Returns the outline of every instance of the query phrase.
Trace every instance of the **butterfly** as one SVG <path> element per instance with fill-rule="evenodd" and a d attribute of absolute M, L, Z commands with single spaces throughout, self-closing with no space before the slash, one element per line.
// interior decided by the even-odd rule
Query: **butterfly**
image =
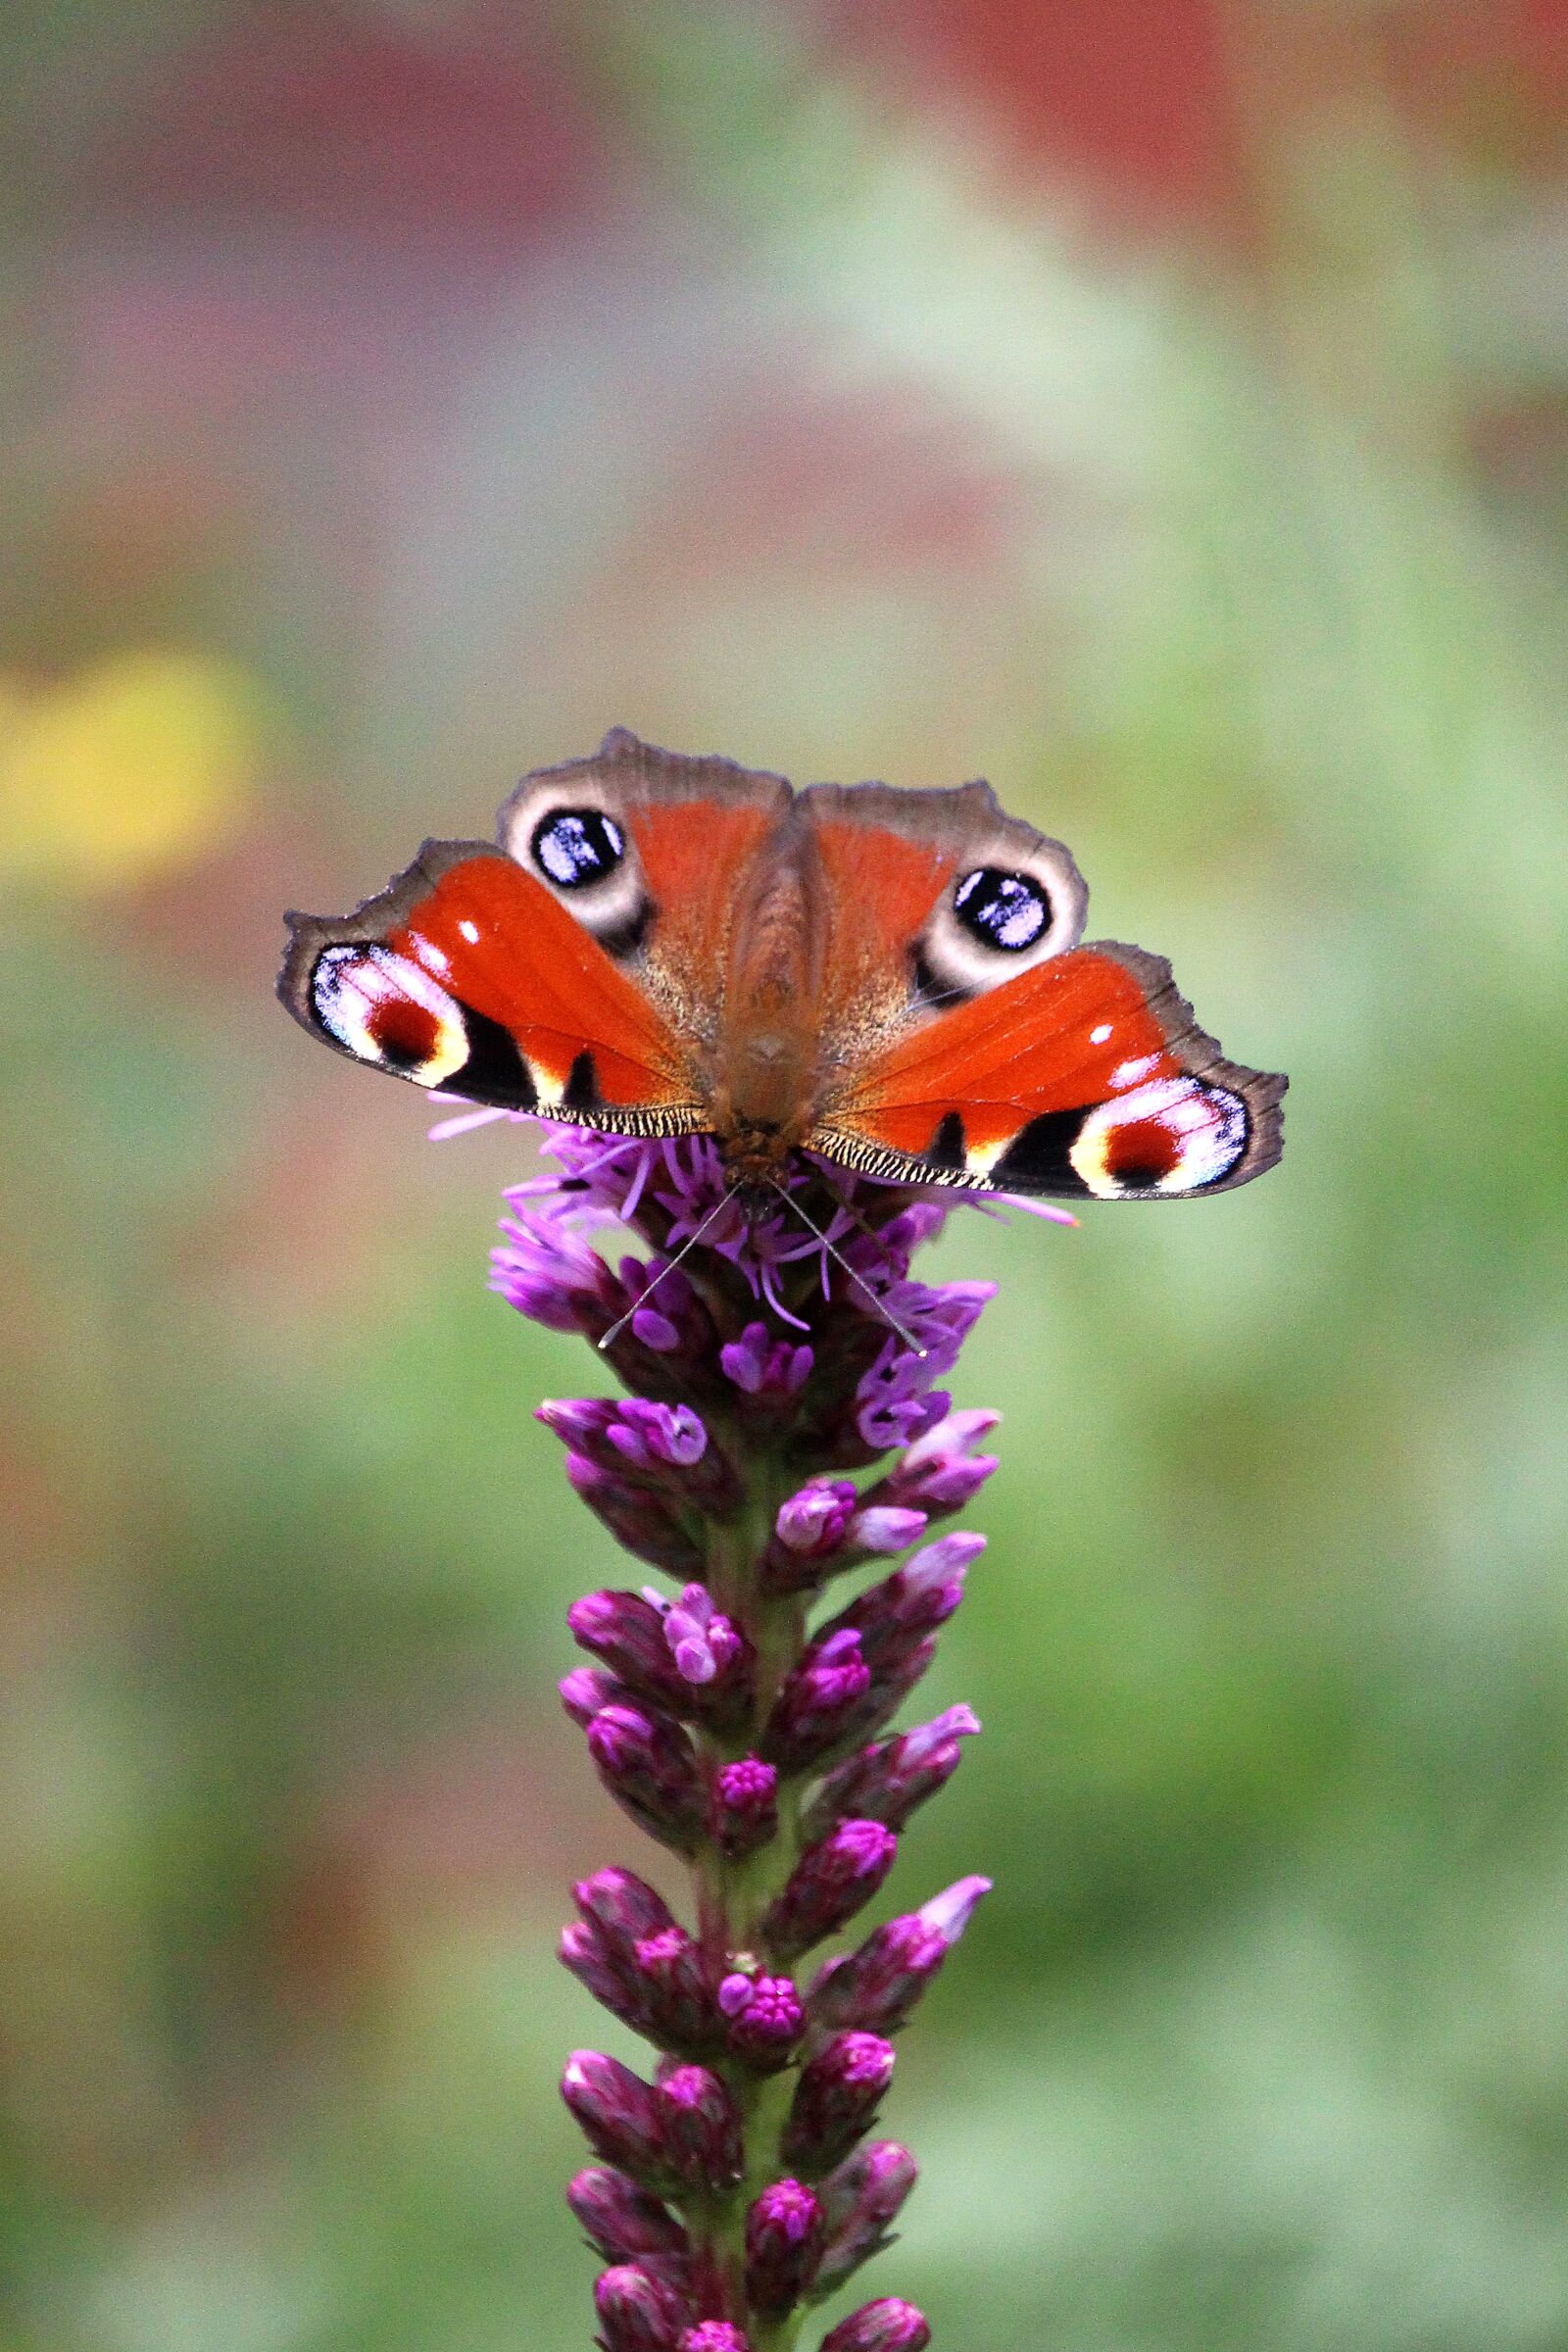
<path fill-rule="evenodd" d="M 1189 1198 L 1249 1182 L 1281 1156 L 1283 1078 L 1228 1063 L 1174 987 L 1167 962 L 1133 946 L 1081 942 L 1088 892 L 1067 850 L 1004 811 L 986 783 L 940 789 L 791 784 L 725 760 L 659 751 L 617 727 L 592 756 L 529 773 L 501 809 L 498 842 L 430 841 L 386 890 L 342 918 L 293 913 L 278 994 L 307 1030 L 358 1061 L 470 1102 L 637 1137 L 713 1136 L 734 1189 L 757 1197 L 801 1150 L 871 1178 L 997 1193 L 1122 1200 Z"/>

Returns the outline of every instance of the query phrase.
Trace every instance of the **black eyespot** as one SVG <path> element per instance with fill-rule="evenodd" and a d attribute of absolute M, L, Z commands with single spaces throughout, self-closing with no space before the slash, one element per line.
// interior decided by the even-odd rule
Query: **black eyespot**
<path fill-rule="evenodd" d="M 1035 945 L 1052 921 L 1052 905 L 1044 888 L 1034 877 L 988 867 L 971 871 L 957 883 L 953 904 L 959 920 L 982 945 L 1009 953 L 1019 953 Z"/>
<path fill-rule="evenodd" d="M 614 820 L 598 808 L 586 808 L 577 809 L 553 810 L 540 819 L 530 844 L 534 858 L 547 877 L 559 887 L 569 890 L 606 879 L 618 866 L 624 856 L 624 838 Z"/>

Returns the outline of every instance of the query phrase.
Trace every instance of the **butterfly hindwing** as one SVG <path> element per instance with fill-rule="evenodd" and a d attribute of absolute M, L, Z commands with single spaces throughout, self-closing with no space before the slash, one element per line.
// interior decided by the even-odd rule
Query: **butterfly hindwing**
<path fill-rule="evenodd" d="M 704 1124 L 677 1037 L 653 1001 L 545 887 L 497 848 L 466 842 L 427 842 L 412 865 L 385 891 L 343 919 L 295 914 L 278 993 L 304 1027 L 368 1065 L 484 1104 L 560 1116 L 581 1124 L 639 1134 L 690 1133 Z"/>
<path fill-rule="evenodd" d="M 871 1059 L 811 1139 L 815 1149 L 866 1173 L 991 1191 L 1108 1200 L 1181 1198 L 1232 1188 L 1274 1164 L 1281 1152 L 1283 1078 L 1235 1066 L 1195 1023 L 1162 959 L 1118 944 L 1072 949 L 914 1028 Z"/>

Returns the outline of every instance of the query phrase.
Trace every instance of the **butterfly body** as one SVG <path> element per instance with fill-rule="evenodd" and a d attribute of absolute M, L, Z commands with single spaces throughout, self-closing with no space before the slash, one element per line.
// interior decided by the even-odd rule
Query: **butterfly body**
<path fill-rule="evenodd" d="M 1102 1199 L 1180 1197 L 1236 1186 L 1280 1156 L 1283 1079 L 1226 1062 L 1175 991 L 1162 960 L 1115 944 L 1078 946 L 1088 896 L 1067 851 L 1003 811 L 985 784 L 917 792 L 877 785 L 790 787 L 781 777 L 656 750 L 615 729 L 593 757 L 527 776 L 501 812 L 500 845 L 430 842 L 389 889 L 346 918 L 296 916 L 278 993 L 307 1029 L 357 1059 L 475 1102 L 636 1135 L 712 1134 L 738 1189 L 763 1190 L 803 1149 L 859 1172 L 905 1182 Z"/>

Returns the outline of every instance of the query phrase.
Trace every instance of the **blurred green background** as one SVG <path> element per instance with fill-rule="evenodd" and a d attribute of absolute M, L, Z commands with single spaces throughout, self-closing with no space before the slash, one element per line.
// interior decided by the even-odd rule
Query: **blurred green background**
<path fill-rule="evenodd" d="M 346 906 L 437 833 L 480 833 L 520 769 L 587 750 L 610 723 L 808 778 L 992 779 L 1009 806 L 1070 841 L 1096 894 L 1090 930 L 1160 949 L 1234 1055 L 1292 1073 L 1287 1160 L 1264 1185 L 1184 1212 L 1090 1213 L 1078 1234 L 956 1219 L 941 1267 L 1002 1278 L 961 1393 L 1007 1408 L 1004 1467 L 978 1514 L 994 1538 L 931 1693 L 975 1704 L 989 1734 L 905 1848 L 904 1900 L 981 1868 L 999 1887 L 908 2042 L 890 2118 L 926 2175 L 878 2288 L 918 2298 L 954 2352 L 1558 2352 L 1568 2340 L 1568 1458 L 1563 1418 L 1568 618 L 1568 9 L 1228 0 L 345 0 L 343 7 L 24 0 L 0 16 L 1 955 L 6 1073 L 0 1932 L 3 2352 L 569 2352 L 587 2342 L 589 2264 L 559 2202 L 577 2150 L 554 2089 L 564 2052 L 599 2026 L 551 1954 L 569 1873 L 634 1851 L 555 1702 L 567 1598 L 617 1572 L 530 1408 L 594 1382 L 582 1349 L 526 1327 L 484 1290 L 497 1193 L 530 1163 L 523 1129 L 430 1148 L 421 1102 L 310 1050 L 270 998 L 283 906 Z"/>

